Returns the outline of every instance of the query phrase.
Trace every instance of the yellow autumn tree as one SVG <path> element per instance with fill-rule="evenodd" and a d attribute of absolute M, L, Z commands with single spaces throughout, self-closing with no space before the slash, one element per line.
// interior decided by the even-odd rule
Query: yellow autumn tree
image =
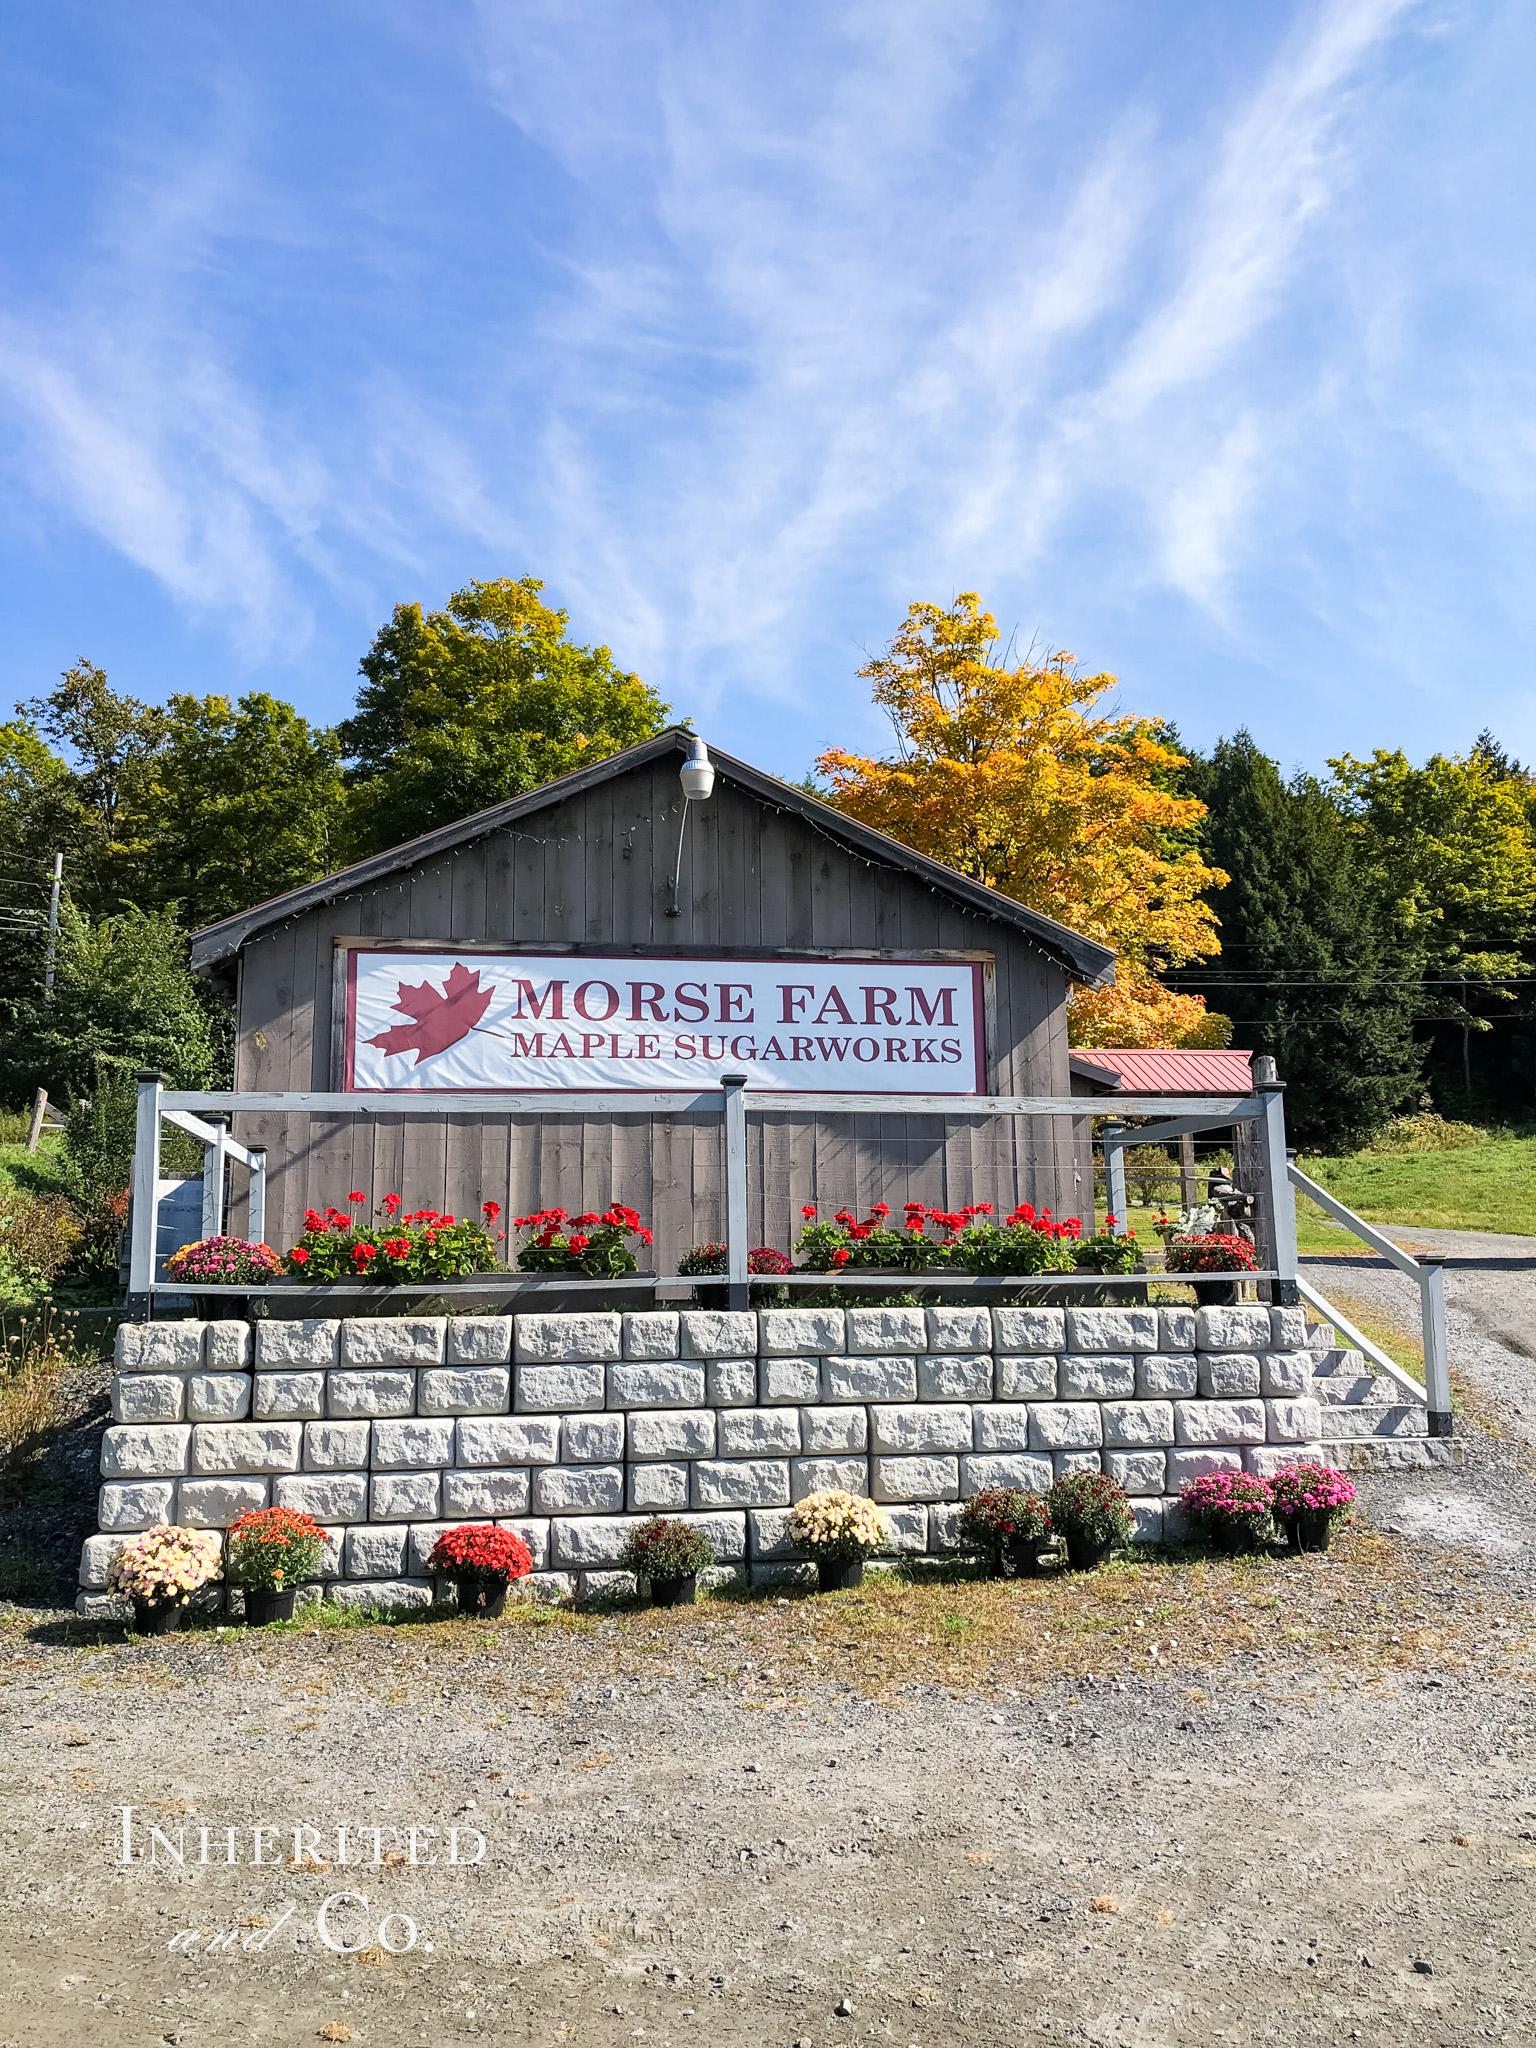
<path fill-rule="evenodd" d="M 1161 970 L 1219 952 L 1214 915 L 1201 896 L 1228 878 L 1202 860 L 1187 838 L 1206 807 L 1173 786 L 1183 757 L 1157 720 L 1101 714 L 1098 708 L 1116 685 L 1112 674 L 1082 676 L 1066 649 L 1010 665 L 992 614 L 981 610 L 979 593 L 962 593 L 950 608 L 915 603 L 886 651 L 859 670 L 896 726 L 897 758 L 880 761 L 830 749 L 816 763 L 833 805 L 959 871 L 1116 950 L 1119 960 L 1116 988 L 1075 992 L 1069 1021 L 1074 1044 L 1223 1045 L 1230 1035 L 1229 1021 L 1206 1011 L 1203 999 L 1169 992 L 1156 979 Z"/>

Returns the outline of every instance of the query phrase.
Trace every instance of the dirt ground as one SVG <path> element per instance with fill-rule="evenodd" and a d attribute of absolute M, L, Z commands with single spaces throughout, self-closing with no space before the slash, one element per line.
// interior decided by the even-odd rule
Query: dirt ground
<path fill-rule="evenodd" d="M 1463 1470 L 1366 1482 L 1360 1520 L 1325 1558 L 1125 1563 L 1066 1583 L 882 1583 L 850 1596 L 711 1601 L 693 1610 L 217 1634 L 135 1643 L 34 1606 L 0 1616 L 1 2044 L 446 2043 L 919 2044 L 1465 2043 L 1536 2038 L 1536 1639 L 1530 1590 L 1536 1531 L 1528 1420 L 1536 1421 L 1536 1366 L 1502 1346 Z"/>

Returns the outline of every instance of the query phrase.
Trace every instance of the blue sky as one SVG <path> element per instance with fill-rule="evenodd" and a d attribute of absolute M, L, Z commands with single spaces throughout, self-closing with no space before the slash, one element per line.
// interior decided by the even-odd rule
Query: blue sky
<path fill-rule="evenodd" d="M 1119 674 L 1123 707 L 1172 716 L 1197 744 L 1245 722 L 1288 765 L 1378 746 L 1465 748 L 1482 725 L 1535 756 L 1536 361 L 1532 251 L 1536 13 L 1518 0 L 1132 0 L 682 4 L 682 0 L 271 0 L 259 7 L 55 0 L 0 14 L 8 118 L 0 150 L 0 582 L 6 596 L 0 703 L 38 690 L 82 654 L 136 694 L 269 688 L 327 722 L 350 707 L 358 657 L 395 600 L 437 602 L 472 576 L 539 574 L 581 639 L 603 640 L 721 745 L 798 776 L 824 744 L 885 745 L 857 670 L 915 600 L 977 587 L 1005 626 Z"/>

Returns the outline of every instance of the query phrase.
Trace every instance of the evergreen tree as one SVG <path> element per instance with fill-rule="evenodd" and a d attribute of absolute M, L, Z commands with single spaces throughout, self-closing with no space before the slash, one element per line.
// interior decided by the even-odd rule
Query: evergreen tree
<path fill-rule="evenodd" d="M 1287 1127 L 1295 1143 L 1313 1150 L 1341 1150 L 1356 1147 L 1400 1107 L 1415 1085 L 1420 1060 L 1412 1032 L 1412 995 L 1390 945 L 1387 913 L 1359 857 L 1358 836 L 1330 795 L 1314 778 L 1300 774 L 1289 783 L 1244 730 L 1189 767 L 1189 783 L 1207 805 L 1205 856 L 1230 878 L 1211 900 L 1221 922 L 1221 962 L 1190 978 L 1211 1005 L 1233 1017 L 1235 1044 L 1275 1056 L 1286 1090 Z"/>

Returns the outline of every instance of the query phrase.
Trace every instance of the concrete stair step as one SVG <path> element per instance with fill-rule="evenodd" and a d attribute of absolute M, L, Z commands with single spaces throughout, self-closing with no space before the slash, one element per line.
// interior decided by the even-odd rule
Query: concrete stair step
<path fill-rule="evenodd" d="M 1337 1375 L 1349 1377 L 1357 1376 L 1367 1371 L 1365 1356 L 1359 1349 L 1336 1346 L 1314 1354 L 1313 1378 L 1325 1378 Z"/>
<path fill-rule="evenodd" d="M 1329 1406 L 1361 1406 L 1384 1407 L 1396 1404 L 1401 1396 L 1397 1384 L 1386 1377 L 1369 1374 L 1347 1376 L 1342 1372 L 1327 1376 L 1314 1376 L 1313 1393 L 1315 1398 Z"/>
<path fill-rule="evenodd" d="M 1465 1462 L 1465 1447 L 1455 1440 L 1399 1437 L 1336 1441 L 1329 1444 L 1329 1460 L 1338 1469 L 1350 1472 L 1394 1472 L 1442 1469 L 1460 1466 Z"/>
<path fill-rule="evenodd" d="M 1336 1347 L 1338 1340 L 1336 1330 L 1331 1323 L 1319 1322 L 1310 1324 L 1307 1329 L 1306 1348 L 1316 1351 L 1326 1351 Z"/>
<path fill-rule="evenodd" d="M 1321 1437 L 1328 1442 L 1355 1440 L 1428 1437 L 1427 1409 L 1417 1404 L 1400 1403 L 1392 1405 L 1353 1406 L 1324 1404 L 1321 1408 Z"/>

